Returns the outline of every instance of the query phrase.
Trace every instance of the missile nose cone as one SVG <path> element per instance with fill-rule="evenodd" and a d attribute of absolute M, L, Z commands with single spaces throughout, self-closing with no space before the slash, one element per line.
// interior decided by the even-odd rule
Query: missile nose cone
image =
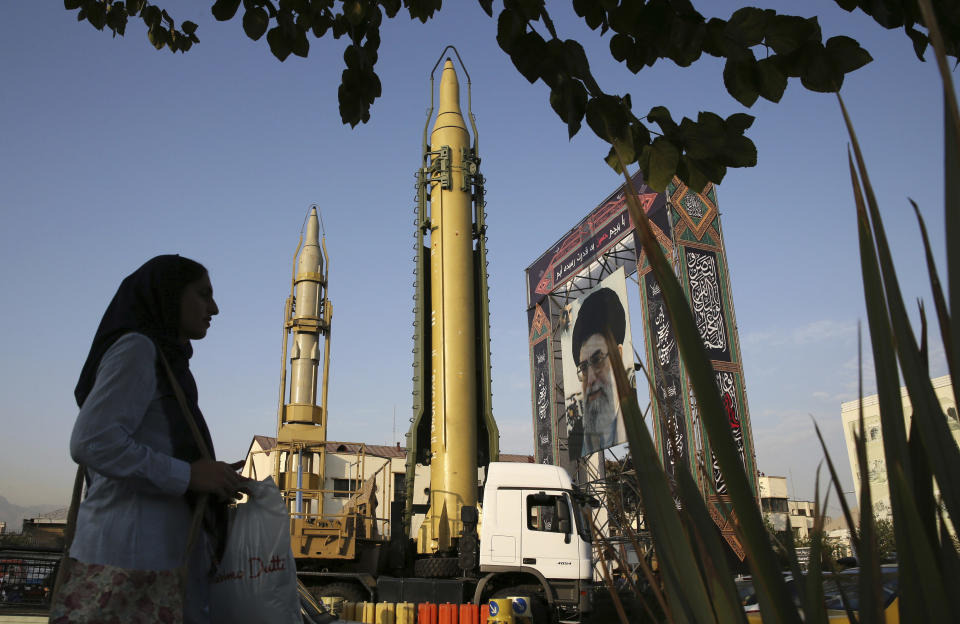
<path fill-rule="evenodd" d="M 448 58 L 444 65 L 440 80 L 438 112 L 434 130 L 444 127 L 466 128 L 462 115 L 459 98 L 459 82 L 452 61 Z"/>
<path fill-rule="evenodd" d="M 323 269 L 324 258 L 320 243 L 320 231 L 318 214 L 316 207 L 312 207 L 307 220 L 306 231 L 298 262 L 299 271 L 314 272 L 321 273 Z"/>
<path fill-rule="evenodd" d="M 316 207 L 312 207 L 307 223 L 306 241 L 305 242 L 306 245 L 314 245 L 319 246 L 319 222 Z"/>

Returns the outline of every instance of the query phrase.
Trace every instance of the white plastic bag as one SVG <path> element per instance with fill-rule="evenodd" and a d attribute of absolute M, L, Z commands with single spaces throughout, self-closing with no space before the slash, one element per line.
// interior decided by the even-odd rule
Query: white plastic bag
<path fill-rule="evenodd" d="M 271 477 L 261 481 L 244 484 L 251 491 L 248 501 L 238 504 L 231 522 L 223 560 L 211 584 L 210 595 L 211 621 L 216 624 L 301 624 L 301 619 L 295 563 L 290 546 L 289 517 L 281 495 Z"/>

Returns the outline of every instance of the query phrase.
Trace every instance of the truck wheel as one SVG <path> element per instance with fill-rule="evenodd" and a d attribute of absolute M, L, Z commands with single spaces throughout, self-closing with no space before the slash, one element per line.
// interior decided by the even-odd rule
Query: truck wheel
<path fill-rule="evenodd" d="M 552 611 L 543 595 L 541 590 L 528 586 L 518 586 L 499 590 L 490 596 L 488 601 L 497 598 L 505 598 L 513 596 L 529 596 L 530 600 L 530 611 L 533 624 L 553 624 L 556 620 L 552 615 Z"/>
<path fill-rule="evenodd" d="M 459 560 L 457 557 L 431 557 L 416 560 L 414 564 L 415 575 L 419 577 L 428 578 L 452 578 L 460 575 Z"/>
<path fill-rule="evenodd" d="M 348 602 L 358 603 L 366 601 L 370 598 L 368 594 L 355 585 L 350 583 L 337 582 L 325 585 L 311 587 L 310 590 L 318 601 L 323 597 L 339 597 Z"/>

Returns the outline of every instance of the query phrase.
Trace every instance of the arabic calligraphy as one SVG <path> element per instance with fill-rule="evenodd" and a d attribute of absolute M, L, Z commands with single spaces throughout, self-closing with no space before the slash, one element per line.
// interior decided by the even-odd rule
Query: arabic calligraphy
<path fill-rule="evenodd" d="M 542 463 L 553 464 L 553 431 L 550 406 L 551 401 L 548 354 L 547 348 L 550 340 L 543 340 L 533 346 L 532 353 L 534 385 L 534 424 L 537 446 L 537 456 Z"/>
<path fill-rule="evenodd" d="M 743 431 L 737 408 L 735 379 L 732 373 L 725 371 L 716 371 L 715 375 L 721 398 L 735 444 L 742 464 L 745 464 Z M 727 487 L 715 454 L 711 451 L 715 487 L 717 494 L 727 494 Z"/>
<path fill-rule="evenodd" d="M 696 251 L 688 248 L 686 252 L 687 268 L 689 277 L 691 302 L 697 327 L 706 348 L 723 351 L 727 350 L 727 340 L 722 311 L 721 294 L 717 277 L 716 261 L 712 255 Z"/>
<path fill-rule="evenodd" d="M 687 460 L 687 433 L 680 390 L 681 386 L 678 349 L 669 320 L 666 316 L 660 287 L 653 275 L 649 273 L 645 278 L 645 286 L 647 294 L 647 319 L 654 337 L 651 353 L 654 388 L 657 397 L 656 408 L 658 415 L 659 436 L 664 462 L 664 468 L 675 487 L 676 467 Z"/>

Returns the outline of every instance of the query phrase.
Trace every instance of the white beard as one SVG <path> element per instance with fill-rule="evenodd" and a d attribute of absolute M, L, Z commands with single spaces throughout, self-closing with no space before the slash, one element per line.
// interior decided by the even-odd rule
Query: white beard
<path fill-rule="evenodd" d="M 598 383 L 594 392 L 584 404 L 584 445 L 586 453 L 594 452 L 611 445 L 615 442 L 616 434 L 615 426 L 617 407 L 610 394 L 608 386 Z"/>

